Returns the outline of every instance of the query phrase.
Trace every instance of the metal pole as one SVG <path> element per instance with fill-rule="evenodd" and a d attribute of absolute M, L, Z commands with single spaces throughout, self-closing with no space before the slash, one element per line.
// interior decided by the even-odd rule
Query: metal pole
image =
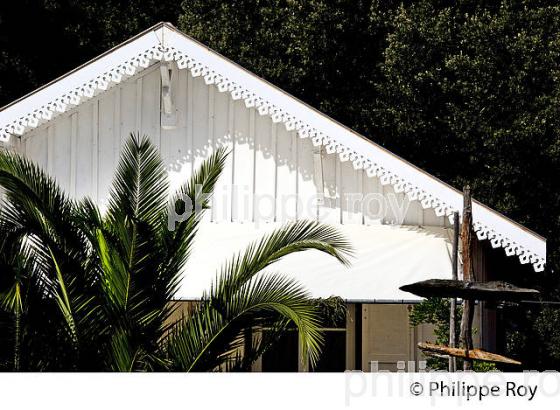
<path fill-rule="evenodd" d="M 453 243 L 452 266 L 452 280 L 458 280 L 458 254 L 459 232 L 459 213 L 454 211 L 453 218 L 454 227 L 453 230 Z M 456 298 L 451 298 L 450 303 L 450 321 L 449 346 L 453 348 L 456 347 L 456 324 L 455 320 L 456 314 Z M 456 358 L 451 356 L 449 358 L 449 372 L 456 372 Z"/>

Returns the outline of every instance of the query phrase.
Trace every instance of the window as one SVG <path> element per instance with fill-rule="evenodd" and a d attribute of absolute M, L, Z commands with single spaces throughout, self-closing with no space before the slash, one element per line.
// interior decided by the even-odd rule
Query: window
<path fill-rule="evenodd" d="M 321 326 L 324 337 L 324 343 L 321 356 L 313 369 L 310 364 L 300 359 L 301 355 L 299 344 L 298 332 L 296 328 L 292 328 L 285 330 L 280 338 L 273 348 L 264 353 L 257 368 L 264 372 L 295 372 L 302 371 L 325 372 L 342 372 L 346 370 L 346 320 L 346 307 L 343 301 L 329 298 L 322 301 L 322 317 Z M 266 336 L 268 331 L 264 328 L 262 336 Z"/>

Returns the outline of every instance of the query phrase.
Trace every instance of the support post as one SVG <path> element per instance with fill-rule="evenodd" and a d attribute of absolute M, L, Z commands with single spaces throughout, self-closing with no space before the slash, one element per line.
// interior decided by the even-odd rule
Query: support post
<path fill-rule="evenodd" d="M 355 366 L 355 370 L 362 370 L 362 336 L 363 331 L 362 324 L 362 314 L 363 316 L 362 307 L 362 303 L 356 303 L 355 306 Z"/>
<path fill-rule="evenodd" d="M 458 280 L 458 259 L 459 225 L 459 213 L 454 211 L 453 218 L 453 243 L 452 266 L 452 280 Z M 449 347 L 456 348 L 456 323 L 455 319 L 456 315 L 456 298 L 451 298 L 450 303 L 450 320 Z M 456 372 L 456 358 L 450 355 L 449 360 L 449 372 Z"/>
<path fill-rule="evenodd" d="M 466 186 L 464 189 L 464 194 L 463 217 L 461 231 L 462 256 L 463 268 L 463 281 L 475 281 L 472 257 L 473 244 L 472 239 L 472 203 L 470 187 Z M 463 370 L 472 370 L 473 366 L 472 359 L 469 358 L 469 350 L 473 350 L 472 326 L 474 315 L 474 309 L 475 301 L 472 299 L 465 299 L 463 302 L 463 309 L 461 325 L 461 339 L 465 353 L 465 358 L 463 364 Z"/>

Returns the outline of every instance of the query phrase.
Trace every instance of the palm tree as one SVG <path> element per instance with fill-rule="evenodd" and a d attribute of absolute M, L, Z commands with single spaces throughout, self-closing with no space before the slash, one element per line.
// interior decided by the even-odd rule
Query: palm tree
<path fill-rule="evenodd" d="M 335 229 L 313 222 L 297 222 L 284 226 L 252 244 L 225 264 L 204 297 L 186 316 L 174 321 L 170 320 L 177 307 L 173 301 L 205 208 L 209 208 L 209 197 L 223 168 L 227 154 L 222 148 L 212 154 L 179 190 L 171 196 L 163 162 L 149 139 L 132 135 L 125 144 L 111 189 L 108 210 L 103 214 L 90 199 L 72 200 L 62 191 L 55 180 L 34 163 L 12 152 L 0 152 L 0 185 L 4 190 L 4 202 L 0 217 L 0 366 L 7 370 L 100 370 L 133 371 L 141 370 L 212 371 L 223 369 L 246 370 L 279 336 L 287 326 L 297 326 L 302 348 L 312 363 L 317 360 L 322 340 L 316 304 L 298 283 L 279 274 L 263 273 L 266 267 L 288 254 L 312 249 L 327 253 L 346 265 L 351 246 Z M 167 227 L 171 212 L 185 215 L 172 230 Z M 200 205 L 200 209 L 187 214 L 183 197 Z M 251 331 L 260 328 L 271 329 L 258 338 L 247 338 Z"/>

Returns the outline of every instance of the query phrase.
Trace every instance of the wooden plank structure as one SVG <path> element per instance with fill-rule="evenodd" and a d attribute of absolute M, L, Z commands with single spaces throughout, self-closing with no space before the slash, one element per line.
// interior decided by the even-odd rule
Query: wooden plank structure
<path fill-rule="evenodd" d="M 476 281 L 473 263 L 473 239 L 472 216 L 472 203 L 470 187 L 468 185 L 464 190 L 463 221 L 461 228 L 461 239 L 463 267 L 463 281 Z M 463 362 L 463 370 L 472 370 L 472 362 L 469 358 L 468 352 L 474 348 L 472 333 L 472 327 L 474 316 L 475 300 L 468 298 L 463 300 L 463 307 L 460 331 L 460 335 L 463 346 L 465 350 L 465 359 Z"/>
<path fill-rule="evenodd" d="M 460 280 L 434 279 L 429 279 L 400 287 L 401 290 L 423 297 L 445 297 L 491 301 L 518 301 L 532 298 L 539 295 L 539 291 L 534 289 L 520 288 L 506 282 L 500 281 L 478 282 L 468 282 Z"/>
<path fill-rule="evenodd" d="M 456 210 L 453 215 L 453 242 L 452 265 L 452 280 L 458 280 L 458 253 L 459 231 L 459 214 Z M 456 307 L 457 301 L 455 297 L 450 299 L 450 310 L 449 333 L 449 347 L 456 348 Z M 456 372 L 456 358 L 449 356 L 448 372 Z"/>
<path fill-rule="evenodd" d="M 515 301 L 532 297 L 539 294 L 538 290 L 516 287 L 508 283 L 499 281 L 489 282 L 468 282 L 457 280 L 445 280 L 431 279 L 400 287 L 400 289 L 423 297 L 442 297 L 463 298 L 464 301 L 469 300 Z M 438 345 L 427 343 L 419 343 L 418 347 L 426 353 L 440 357 L 461 358 L 470 363 L 463 370 L 472 370 L 472 360 L 478 360 L 488 362 L 520 365 L 521 362 L 496 354 L 479 349 Z M 472 323 L 467 331 L 472 333 Z M 451 366 L 450 371 L 456 370 L 455 366 Z M 463 346 L 466 346 L 463 338 Z"/>
<path fill-rule="evenodd" d="M 458 280 L 455 274 L 456 265 L 453 270 L 453 279 L 430 279 L 399 287 L 400 290 L 424 297 L 440 297 L 449 298 L 453 301 L 457 298 L 463 298 L 463 308 L 460 333 L 462 348 L 455 348 L 454 302 L 451 306 L 450 335 L 450 346 L 437 345 L 429 343 L 419 343 L 418 347 L 427 353 L 439 356 L 446 356 L 450 358 L 458 357 L 463 359 L 463 370 L 473 370 L 473 360 L 521 365 L 521 362 L 496 354 L 479 349 L 474 349 L 472 331 L 475 304 L 476 300 L 493 301 L 517 301 L 533 297 L 539 294 L 538 290 L 517 287 L 506 282 L 500 281 L 480 282 L 476 280 L 472 261 L 473 243 L 472 212 L 472 203 L 470 187 L 466 186 L 464 190 L 464 196 L 463 219 L 461 227 L 461 233 L 463 280 Z M 454 240 L 453 264 L 457 264 L 456 256 L 458 241 Z M 455 371 L 456 367 L 454 361 L 450 359 L 449 371 Z M 458 229 L 457 218 L 455 218 L 455 237 L 457 237 Z"/>
<path fill-rule="evenodd" d="M 515 365 L 521 365 L 521 362 L 509 358 L 504 356 L 478 349 L 472 349 L 467 351 L 462 348 L 455 348 L 429 343 L 419 343 L 418 346 L 421 350 L 429 354 L 433 354 L 437 356 L 449 356 L 467 359 L 485 361 L 483 362 L 501 363 Z"/>

